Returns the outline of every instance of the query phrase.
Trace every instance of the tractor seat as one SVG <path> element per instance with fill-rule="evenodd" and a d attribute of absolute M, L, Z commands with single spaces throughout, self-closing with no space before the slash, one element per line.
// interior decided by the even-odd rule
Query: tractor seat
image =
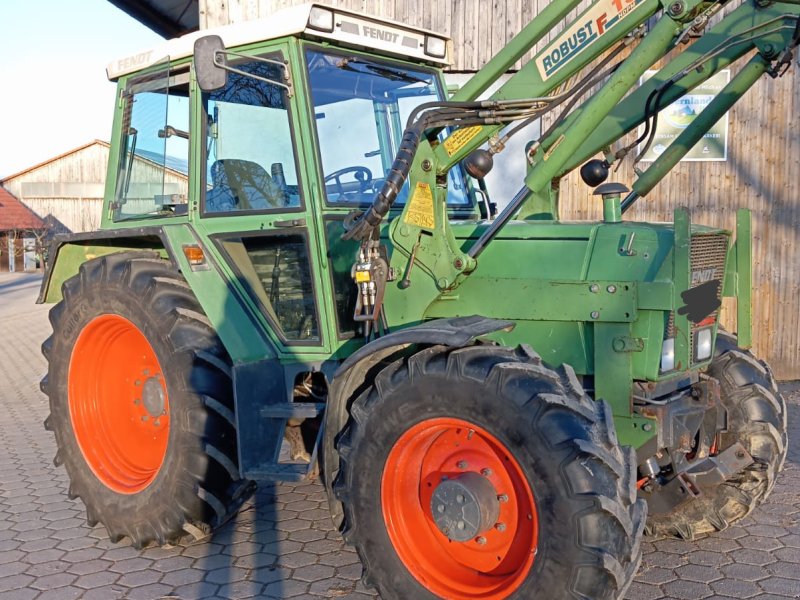
<path fill-rule="evenodd" d="M 286 206 L 287 194 L 272 178 L 262 166 L 252 161 L 241 159 L 223 159 L 213 162 L 211 169 L 211 179 L 212 187 L 206 192 L 206 212 L 221 212 L 280 208 Z"/>

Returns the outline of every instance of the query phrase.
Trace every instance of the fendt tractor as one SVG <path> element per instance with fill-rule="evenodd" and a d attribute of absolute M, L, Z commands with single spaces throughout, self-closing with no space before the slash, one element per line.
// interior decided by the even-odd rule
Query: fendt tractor
<path fill-rule="evenodd" d="M 118 88 L 101 230 L 57 238 L 39 301 L 56 304 L 49 313 L 54 333 L 42 346 L 50 368 L 42 384 L 52 411 L 45 423 L 57 440 L 55 463 L 68 469 L 70 496 L 83 499 L 89 525 L 103 524 L 114 542 L 127 537 L 136 548 L 206 536 L 234 515 L 261 481 L 301 480 L 319 469 L 335 525 L 363 561 L 363 579 L 386 599 L 611 598 L 623 596 L 640 562 L 643 535 L 691 538 L 726 528 L 752 511 L 771 492 L 786 455 L 786 408 L 769 368 L 747 350 L 751 345 L 751 252 L 749 212 L 737 211 L 735 232 L 692 224 L 688 209 L 676 209 L 673 223 L 634 222 L 623 218 L 763 75 L 778 77 L 792 67 L 800 36 L 800 1 L 597 0 L 559 29 L 579 0 L 554 0 L 460 89 L 448 91 L 442 71 L 450 62 L 452 43 L 440 34 L 314 3 L 287 9 L 262 20 L 194 33 L 109 65 Z M 651 144 L 659 111 L 740 58 L 730 82 L 663 152 L 627 185 L 607 180 L 610 170 Z M 542 134 L 526 146 L 524 184 L 514 198 L 490 199 L 483 179 L 510 137 L 541 118 Z M 559 180 L 576 168 L 602 208 L 599 222 L 559 221 Z M 540 49 L 485 100 L 478 99 L 533 48 Z M 730 297 L 735 326 L 723 331 L 718 321 L 723 297 Z M 643 72 L 663 65 L 640 86 Z"/>

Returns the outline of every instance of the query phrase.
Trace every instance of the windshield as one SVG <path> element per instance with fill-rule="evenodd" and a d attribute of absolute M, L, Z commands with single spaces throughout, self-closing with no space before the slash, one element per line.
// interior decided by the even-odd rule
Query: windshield
<path fill-rule="evenodd" d="M 418 104 L 443 99 L 441 90 L 434 72 L 411 69 L 404 65 L 309 48 L 306 53 L 320 156 L 325 182 L 324 190 L 329 203 L 367 204 L 371 203 L 394 159 L 409 114 Z M 469 206 L 469 200 L 460 168 L 450 170 L 448 181 L 448 204 L 452 206 Z M 395 206 L 404 204 L 408 196 L 408 182 L 398 196 Z"/>

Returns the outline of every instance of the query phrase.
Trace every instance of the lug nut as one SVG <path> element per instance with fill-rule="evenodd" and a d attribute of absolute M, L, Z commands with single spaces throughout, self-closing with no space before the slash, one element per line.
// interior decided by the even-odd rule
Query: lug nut
<path fill-rule="evenodd" d="M 493 471 L 489 468 L 485 468 L 481 470 L 481 474 L 485 477 L 490 477 L 493 473 Z"/>
<path fill-rule="evenodd" d="M 460 469 L 465 469 L 469 466 L 468 465 L 467 461 L 461 460 L 462 461 L 458 461 L 456 466 Z"/>
<path fill-rule="evenodd" d="M 497 500 L 502 503 L 508 502 L 508 497 L 506 494 L 502 494 L 497 496 Z"/>
<path fill-rule="evenodd" d="M 506 530 L 506 526 L 505 523 L 500 522 L 495 525 L 495 529 L 500 532 L 502 532 Z"/>
<path fill-rule="evenodd" d="M 487 542 L 486 538 L 482 536 L 479 536 L 476 540 L 476 542 L 480 545 L 485 545 Z"/>

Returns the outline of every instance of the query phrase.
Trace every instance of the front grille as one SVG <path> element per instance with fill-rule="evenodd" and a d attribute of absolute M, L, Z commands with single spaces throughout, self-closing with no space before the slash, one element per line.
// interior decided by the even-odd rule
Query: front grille
<path fill-rule="evenodd" d="M 729 239 L 726 234 L 713 233 L 715 234 L 696 234 L 691 237 L 691 262 L 690 285 L 691 289 L 711 280 L 719 280 L 719 285 L 716 298 L 721 301 L 723 291 L 724 271 Z M 697 328 L 692 324 L 690 339 L 692 353 L 695 347 L 694 335 Z M 718 309 L 708 316 L 717 319 L 719 311 Z"/>

